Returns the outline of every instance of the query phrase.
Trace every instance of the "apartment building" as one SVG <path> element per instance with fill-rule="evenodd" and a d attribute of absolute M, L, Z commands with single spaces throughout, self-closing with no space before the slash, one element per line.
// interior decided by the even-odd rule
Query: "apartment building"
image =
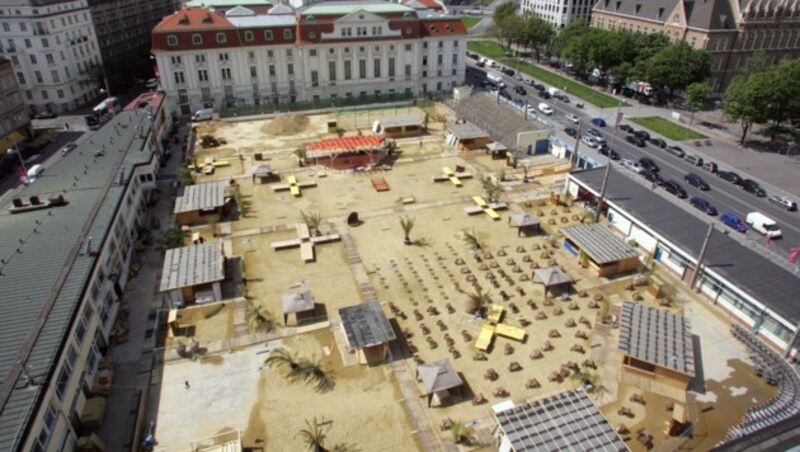
<path fill-rule="evenodd" d="M 0 5 L 0 50 L 2 56 L 10 59 L 31 114 L 46 111 L 60 113 L 91 101 L 97 95 L 97 87 L 90 77 L 92 67 L 102 63 L 99 44 L 93 26 L 88 0 L 77 0 L 58 2 L 27 0 L 9 0 Z"/>
<path fill-rule="evenodd" d="M 21 141 L 29 135 L 30 117 L 27 110 L 23 95 L 20 89 L 10 60 L 4 58 L 0 58 L 0 150 L 4 150 L 9 148 Z"/>
<path fill-rule="evenodd" d="M 102 55 L 103 61 L 107 63 L 115 59 L 122 58 L 135 52 L 150 48 L 152 30 L 163 18 L 180 8 L 180 0 L 143 0 L 134 2 L 127 0 L 89 0 L 90 9 Z"/>
<path fill-rule="evenodd" d="M 578 19 L 582 19 L 589 23 L 590 21 L 594 0 L 521 0 L 519 3 L 519 10 L 520 14 L 537 16 L 549 22 L 556 30 L 560 30 L 568 24 Z"/>
<path fill-rule="evenodd" d="M 764 53 L 776 64 L 785 59 L 800 58 L 800 11 L 797 7 L 780 0 L 706 0 L 702 1 L 680 0 L 658 0 L 650 2 L 639 0 L 600 0 L 595 4 L 592 14 L 592 25 L 599 28 L 628 30 L 643 33 L 664 33 L 674 41 L 683 40 L 698 49 L 706 49 L 713 57 L 710 83 L 715 90 L 722 91 L 739 70 L 744 68 L 748 59 L 755 53 Z"/>
<path fill-rule="evenodd" d="M 153 49 L 161 79 L 161 85 L 169 97 L 176 99 L 181 114 L 187 114 L 200 108 L 216 108 L 276 102 L 312 101 L 321 99 L 362 97 L 404 93 L 409 94 L 444 92 L 464 81 L 467 32 L 460 18 L 444 15 L 420 5 L 415 7 L 378 0 L 332 1 L 308 4 L 295 8 L 279 3 L 263 14 L 243 5 L 227 9 L 224 14 L 204 8 L 185 8 L 164 19 L 153 31 Z"/>
<path fill-rule="evenodd" d="M 110 344 L 138 238 L 145 221 L 148 200 L 155 187 L 160 155 L 159 144 L 171 126 L 162 94 L 150 94 L 148 99 L 139 98 L 70 154 L 48 165 L 42 176 L 1 205 L 0 226 L 4 233 L 0 245 L 0 303 L 3 307 L 0 326 L 0 449 L 6 451 L 75 451 L 79 433 L 89 431 L 81 423 L 81 414 L 89 400 L 103 396 L 94 389 L 98 363 Z"/>

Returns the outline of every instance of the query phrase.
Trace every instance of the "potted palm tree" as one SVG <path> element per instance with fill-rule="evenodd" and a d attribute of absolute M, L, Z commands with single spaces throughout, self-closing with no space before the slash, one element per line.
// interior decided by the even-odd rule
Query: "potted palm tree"
<path fill-rule="evenodd" d="M 309 450 L 315 452 L 324 452 L 328 450 L 324 448 L 324 444 L 330 424 L 326 424 L 324 417 L 321 422 L 318 422 L 315 416 L 312 423 L 305 419 L 306 428 L 299 431 L 295 436 L 301 438 Z"/>
<path fill-rule="evenodd" d="M 305 166 L 305 160 L 307 156 L 307 150 L 303 147 L 299 147 L 294 150 L 294 154 L 298 159 L 298 165 L 301 167 Z"/>
<path fill-rule="evenodd" d="M 303 221 L 310 229 L 314 230 L 316 236 L 320 236 L 321 232 L 320 227 L 323 220 L 321 214 L 318 212 L 312 212 L 306 213 L 305 211 L 301 211 L 301 216 Z"/>
<path fill-rule="evenodd" d="M 463 444 L 468 445 L 471 443 L 473 434 L 474 434 L 474 429 L 462 422 L 458 421 L 459 422 L 454 422 L 451 428 L 453 439 L 456 444 Z"/>
<path fill-rule="evenodd" d="M 482 243 L 479 236 L 477 232 L 474 229 L 470 231 L 465 229 L 463 232 L 462 239 L 467 246 L 475 252 L 481 251 L 482 247 Z"/>
<path fill-rule="evenodd" d="M 251 329 L 255 331 L 262 331 L 269 332 L 275 330 L 275 323 L 268 314 L 265 314 L 262 310 L 262 306 L 253 304 L 251 301 L 248 305 L 248 309 L 246 315 L 246 319 Z"/>
<path fill-rule="evenodd" d="M 487 305 L 491 303 L 490 294 L 479 287 L 474 293 L 465 293 L 467 299 L 465 302 L 465 311 L 471 315 L 477 315 L 484 318 Z"/>
<path fill-rule="evenodd" d="M 415 223 L 415 219 L 411 217 L 405 216 L 400 218 L 400 224 L 404 234 L 404 245 L 410 245 L 413 243 L 410 238 L 410 234 L 413 229 Z"/>

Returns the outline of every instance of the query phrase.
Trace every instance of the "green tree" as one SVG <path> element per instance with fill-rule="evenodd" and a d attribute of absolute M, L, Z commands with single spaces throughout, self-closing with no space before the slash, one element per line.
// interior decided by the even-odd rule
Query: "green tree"
<path fill-rule="evenodd" d="M 495 23 L 499 22 L 508 17 L 516 15 L 516 6 L 514 1 L 506 1 L 500 5 L 496 8 L 493 14 L 493 19 Z"/>
<path fill-rule="evenodd" d="M 182 247 L 184 239 L 187 235 L 187 231 L 182 230 L 180 227 L 176 226 L 165 231 L 161 237 L 157 241 L 157 249 L 161 251 Z"/>
<path fill-rule="evenodd" d="M 409 245 L 413 243 L 410 238 L 410 234 L 414 227 L 415 221 L 413 217 L 404 216 L 400 218 L 400 224 L 404 234 L 404 244 Z"/>
<path fill-rule="evenodd" d="M 683 40 L 675 44 L 660 50 L 651 57 L 646 63 L 645 76 L 650 83 L 662 89 L 669 89 L 670 96 L 675 90 L 684 90 L 692 83 L 702 81 L 710 75 L 711 67 L 711 56 L 706 51 L 694 49 Z"/>
<path fill-rule="evenodd" d="M 533 49 L 534 51 L 537 63 L 540 61 L 541 55 L 544 48 L 550 44 L 555 36 L 555 31 L 551 24 L 540 17 L 532 16 L 527 19 L 522 33 L 525 45 Z"/>
<path fill-rule="evenodd" d="M 276 325 L 273 319 L 266 313 L 262 309 L 262 305 L 257 305 L 249 301 L 246 313 L 246 318 L 248 325 L 252 330 L 270 332 L 276 329 Z"/>
<path fill-rule="evenodd" d="M 702 82 L 695 82 L 688 86 L 686 92 L 687 102 L 691 109 L 691 113 L 690 124 L 692 124 L 695 111 L 702 109 L 706 104 L 710 95 L 712 94 L 712 89 L 709 84 Z"/>
<path fill-rule="evenodd" d="M 480 178 L 481 184 L 488 202 L 496 202 L 502 190 L 500 186 L 499 186 L 493 181 L 491 177 L 487 176 Z"/>
<path fill-rule="evenodd" d="M 298 165 L 302 167 L 303 166 L 305 165 L 305 160 L 307 156 L 307 152 L 306 148 L 301 146 L 297 148 L 293 151 L 294 155 L 298 158 Z"/>
<path fill-rule="evenodd" d="M 800 117 L 800 72 L 800 60 L 785 60 L 776 67 L 765 74 L 768 79 L 767 86 L 768 90 L 765 94 L 769 101 L 767 113 L 767 119 L 771 122 L 772 130 L 771 138 L 774 139 L 782 123 L 788 120 Z"/>
<path fill-rule="evenodd" d="M 567 47 L 575 38 L 583 35 L 589 32 L 590 29 L 586 22 L 582 19 L 578 19 L 566 25 L 557 35 L 553 40 L 551 51 L 551 54 L 561 57 L 564 57 L 564 52 Z"/>
<path fill-rule="evenodd" d="M 177 171 L 177 179 L 179 184 L 184 186 L 194 185 L 195 182 L 190 170 L 185 167 L 180 167 Z"/>
<path fill-rule="evenodd" d="M 321 422 L 318 422 L 316 417 L 314 417 L 312 422 L 305 420 L 306 428 L 299 431 L 295 436 L 301 438 L 305 444 L 309 451 L 322 452 L 327 451 L 324 447 L 324 443 L 327 437 L 327 433 L 331 424 L 325 422 L 324 417 Z"/>
<path fill-rule="evenodd" d="M 739 121 L 742 131 L 740 138 L 740 144 L 744 144 L 748 133 L 753 124 L 767 122 L 767 112 L 769 101 L 763 94 L 769 90 L 769 76 L 765 73 L 757 73 L 749 76 L 743 75 L 734 77 L 727 88 L 723 98 L 722 110 L 732 120 Z"/>
<path fill-rule="evenodd" d="M 508 49 L 510 48 L 513 42 L 519 44 L 524 42 L 525 21 L 519 16 L 515 14 L 504 16 L 498 19 L 495 19 L 494 28 L 496 37 L 502 41 Z"/>

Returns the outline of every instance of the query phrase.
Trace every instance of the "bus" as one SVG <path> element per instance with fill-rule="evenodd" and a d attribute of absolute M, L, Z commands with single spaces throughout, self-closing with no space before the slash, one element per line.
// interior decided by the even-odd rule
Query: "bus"
<path fill-rule="evenodd" d="M 116 97 L 109 97 L 93 108 L 92 113 L 85 115 L 86 124 L 91 130 L 95 130 L 99 128 L 121 110 L 121 107 L 119 101 Z"/>

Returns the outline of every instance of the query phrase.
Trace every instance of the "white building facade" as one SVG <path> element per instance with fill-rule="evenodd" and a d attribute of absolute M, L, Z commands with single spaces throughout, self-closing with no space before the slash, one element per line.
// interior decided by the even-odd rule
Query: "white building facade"
<path fill-rule="evenodd" d="M 164 19 L 153 32 L 153 47 L 163 88 L 169 97 L 176 99 L 181 114 L 188 114 L 200 108 L 219 108 L 275 102 L 318 101 L 324 99 L 380 96 L 394 94 L 414 95 L 447 91 L 464 81 L 467 32 L 460 19 L 425 9 L 416 9 L 396 3 L 378 3 L 322 2 L 295 10 L 281 3 L 263 15 L 243 7 L 232 8 L 223 15 L 201 8 L 186 8 Z"/>
<path fill-rule="evenodd" d="M 3 56 L 11 60 L 14 72 L 32 114 L 47 111 L 59 113 L 75 108 L 92 100 L 97 95 L 97 85 L 87 76 L 92 67 L 102 64 L 100 50 L 94 28 L 88 0 L 79 0 L 50 3 L 25 0 L 10 0 L 0 5 L 0 50 Z"/>
<path fill-rule="evenodd" d="M 540 17 L 550 23 L 558 31 L 573 21 L 579 19 L 583 19 L 590 24 L 591 12 L 594 2 L 591 0 L 521 0 L 519 4 L 519 12 L 523 15 L 532 15 Z"/>

